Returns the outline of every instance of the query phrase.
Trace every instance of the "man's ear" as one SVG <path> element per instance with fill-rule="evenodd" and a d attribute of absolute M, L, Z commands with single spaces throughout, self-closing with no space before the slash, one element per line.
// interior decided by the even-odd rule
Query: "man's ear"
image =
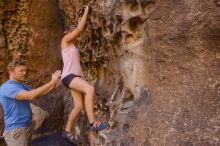
<path fill-rule="evenodd" d="M 63 33 L 65 36 L 68 32 L 68 30 L 65 30 Z"/>
<path fill-rule="evenodd" d="M 8 69 L 8 73 L 9 75 L 13 73 L 13 70 L 12 69 Z"/>

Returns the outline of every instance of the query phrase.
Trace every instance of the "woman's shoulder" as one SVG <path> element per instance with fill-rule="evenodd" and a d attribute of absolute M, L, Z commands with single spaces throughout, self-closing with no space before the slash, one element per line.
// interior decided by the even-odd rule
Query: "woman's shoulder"
<path fill-rule="evenodd" d="M 76 48 L 76 46 L 72 43 L 70 44 L 61 44 L 61 49 L 72 48 Z"/>
<path fill-rule="evenodd" d="M 75 51 L 76 47 L 75 45 L 64 45 L 66 46 L 61 46 L 61 50 L 64 51 L 71 50 L 69 49 L 74 49 Z"/>

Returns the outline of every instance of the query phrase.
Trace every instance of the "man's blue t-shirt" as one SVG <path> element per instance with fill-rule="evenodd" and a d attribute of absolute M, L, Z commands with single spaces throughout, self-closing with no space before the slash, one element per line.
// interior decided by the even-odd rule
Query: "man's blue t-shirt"
<path fill-rule="evenodd" d="M 29 101 L 27 100 L 16 100 L 16 95 L 22 90 L 30 90 L 30 88 L 23 84 L 12 80 L 9 80 L 3 84 L 0 88 L 0 102 L 2 105 L 4 113 L 5 131 L 10 131 L 16 128 L 20 128 L 27 127 L 31 124 L 32 120 L 32 113 Z"/>

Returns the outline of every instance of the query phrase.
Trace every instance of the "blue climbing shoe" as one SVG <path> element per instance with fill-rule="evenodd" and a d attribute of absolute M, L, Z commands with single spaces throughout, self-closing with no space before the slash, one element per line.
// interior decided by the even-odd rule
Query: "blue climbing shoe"
<path fill-rule="evenodd" d="M 77 135 L 71 132 L 67 132 L 64 130 L 62 130 L 62 132 L 61 136 L 66 139 L 70 141 L 72 143 L 76 145 L 77 143 Z"/>
<path fill-rule="evenodd" d="M 104 122 L 100 124 L 95 127 L 93 127 L 93 124 L 98 121 L 94 121 L 96 122 L 92 122 L 92 123 L 88 125 L 88 128 L 92 131 L 99 131 L 107 128 L 108 126 L 109 125 L 105 122 Z"/>

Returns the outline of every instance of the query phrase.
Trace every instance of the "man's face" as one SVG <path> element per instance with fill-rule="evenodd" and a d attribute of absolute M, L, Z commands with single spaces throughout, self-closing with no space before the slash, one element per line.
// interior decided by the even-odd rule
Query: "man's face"
<path fill-rule="evenodd" d="M 17 66 L 13 69 L 15 70 L 10 71 L 10 75 L 12 78 L 13 79 L 20 82 L 25 80 L 27 73 L 27 66 L 25 65 L 20 65 L 18 66 Z"/>

